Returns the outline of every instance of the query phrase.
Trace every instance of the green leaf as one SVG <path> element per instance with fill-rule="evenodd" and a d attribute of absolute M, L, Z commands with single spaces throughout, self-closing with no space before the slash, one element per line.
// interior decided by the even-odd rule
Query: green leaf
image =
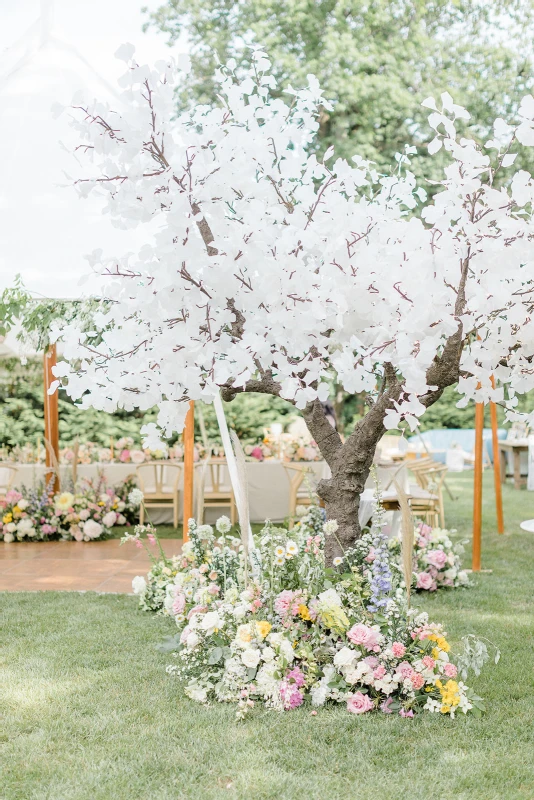
<path fill-rule="evenodd" d="M 216 647 L 210 651 L 208 657 L 208 664 L 213 665 L 217 664 L 221 659 L 223 655 L 223 649 L 220 647 Z"/>

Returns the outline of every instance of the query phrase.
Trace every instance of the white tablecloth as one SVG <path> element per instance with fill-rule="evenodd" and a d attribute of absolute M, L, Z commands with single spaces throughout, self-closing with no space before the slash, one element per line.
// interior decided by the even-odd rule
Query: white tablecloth
<path fill-rule="evenodd" d="M 287 517 L 289 512 L 289 480 L 281 462 L 274 460 L 262 462 L 247 462 L 247 473 L 251 522 L 263 522 L 267 519 L 278 522 Z M 131 475 L 135 475 L 136 467 L 132 464 L 98 464 L 78 465 L 78 479 L 84 477 L 96 480 L 99 470 L 103 471 L 109 486 L 115 486 Z M 46 468 L 42 465 L 24 464 L 16 464 L 18 470 L 12 488 L 19 488 L 23 485 L 30 487 L 44 480 Z M 330 475 L 326 462 L 311 462 L 306 465 L 312 470 L 317 480 Z M 154 522 L 160 523 L 172 520 L 172 509 L 155 509 L 149 513 Z M 206 512 L 205 521 L 210 522 L 229 510 L 210 509 Z M 60 466 L 60 476 L 64 483 L 72 478 L 72 466 Z"/>

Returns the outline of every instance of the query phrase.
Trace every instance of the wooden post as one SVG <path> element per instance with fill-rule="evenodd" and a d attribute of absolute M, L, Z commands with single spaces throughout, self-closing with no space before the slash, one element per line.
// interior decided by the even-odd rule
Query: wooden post
<path fill-rule="evenodd" d="M 58 394 L 57 390 L 51 395 L 47 393 L 50 386 L 56 379 L 52 372 L 52 367 L 56 366 L 57 360 L 56 344 L 50 344 L 44 354 L 44 414 L 45 438 L 49 443 L 55 456 L 56 462 L 56 467 L 59 463 L 59 438 L 58 415 Z M 53 493 L 59 492 L 60 486 L 59 474 L 48 471 L 44 474 L 47 485 L 54 474 L 53 487 Z M 48 448 L 46 448 L 46 464 L 47 468 L 54 467 L 53 460 Z"/>
<path fill-rule="evenodd" d="M 475 420 L 475 452 L 474 475 L 474 492 L 473 525 L 472 564 L 472 570 L 477 573 L 481 568 L 481 541 L 482 519 L 482 488 L 483 466 L 483 438 L 484 416 L 484 403 L 476 403 Z"/>
<path fill-rule="evenodd" d="M 188 521 L 193 515 L 193 486 L 194 464 L 194 401 L 190 401 L 183 434 L 184 454 L 184 481 L 183 504 L 183 541 L 188 541 Z"/>
<path fill-rule="evenodd" d="M 502 490 L 500 468 L 500 453 L 498 435 L 497 408 L 494 402 L 490 402 L 490 412 L 492 432 L 493 459 L 494 479 L 496 508 L 497 524 L 498 533 L 503 535 L 504 531 L 503 507 L 502 500 Z M 493 388 L 496 386 L 493 375 L 491 378 Z"/>

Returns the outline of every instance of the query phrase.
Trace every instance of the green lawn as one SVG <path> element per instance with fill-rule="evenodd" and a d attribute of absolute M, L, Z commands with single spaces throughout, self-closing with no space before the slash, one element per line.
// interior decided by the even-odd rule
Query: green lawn
<path fill-rule="evenodd" d="M 482 565 L 494 573 L 476 576 L 474 589 L 439 594 L 419 601 L 436 620 L 444 620 L 451 641 L 470 631 L 489 637 L 502 651 L 501 662 L 470 682 L 486 700 L 488 712 L 482 719 L 464 718 L 451 721 L 432 714 L 411 720 L 382 716 L 353 717 L 340 708 L 323 710 L 313 718 L 308 707 L 284 714 L 260 711 L 244 724 L 234 722 L 234 707 L 217 706 L 205 709 L 181 697 L 178 684 L 164 673 L 168 658 L 153 648 L 170 627 L 170 621 L 139 612 L 133 597 L 67 593 L 1 594 L 2 643 L 0 654 L 0 799 L 6 800 L 161 800 L 229 798 L 291 800 L 353 798 L 357 800 L 442 799 L 509 800 L 534 798 L 534 627 L 533 609 L 534 535 L 519 531 L 519 520 L 534 516 L 534 494 L 505 490 L 506 536 L 495 535 L 492 476 L 487 474 Z M 471 473 L 449 479 L 457 500 L 447 503 L 448 525 L 468 535 L 471 515 Z"/>

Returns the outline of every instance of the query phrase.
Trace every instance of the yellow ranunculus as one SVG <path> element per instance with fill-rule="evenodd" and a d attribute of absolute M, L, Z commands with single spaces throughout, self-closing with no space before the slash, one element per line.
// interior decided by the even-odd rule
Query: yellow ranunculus
<path fill-rule="evenodd" d="M 256 629 L 259 633 L 263 640 L 267 636 L 271 629 L 271 624 L 267 621 L 257 621 L 253 624 L 255 624 Z"/>
<path fill-rule="evenodd" d="M 298 608 L 298 612 L 300 616 L 303 620 L 309 621 L 312 619 L 311 618 L 308 607 L 304 604 L 300 604 Z"/>
<path fill-rule="evenodd" d="M 8 524 L 12 522 L 12 514 L 9 512 L 3 516 L 2 520 L 4 524 Z"/>

